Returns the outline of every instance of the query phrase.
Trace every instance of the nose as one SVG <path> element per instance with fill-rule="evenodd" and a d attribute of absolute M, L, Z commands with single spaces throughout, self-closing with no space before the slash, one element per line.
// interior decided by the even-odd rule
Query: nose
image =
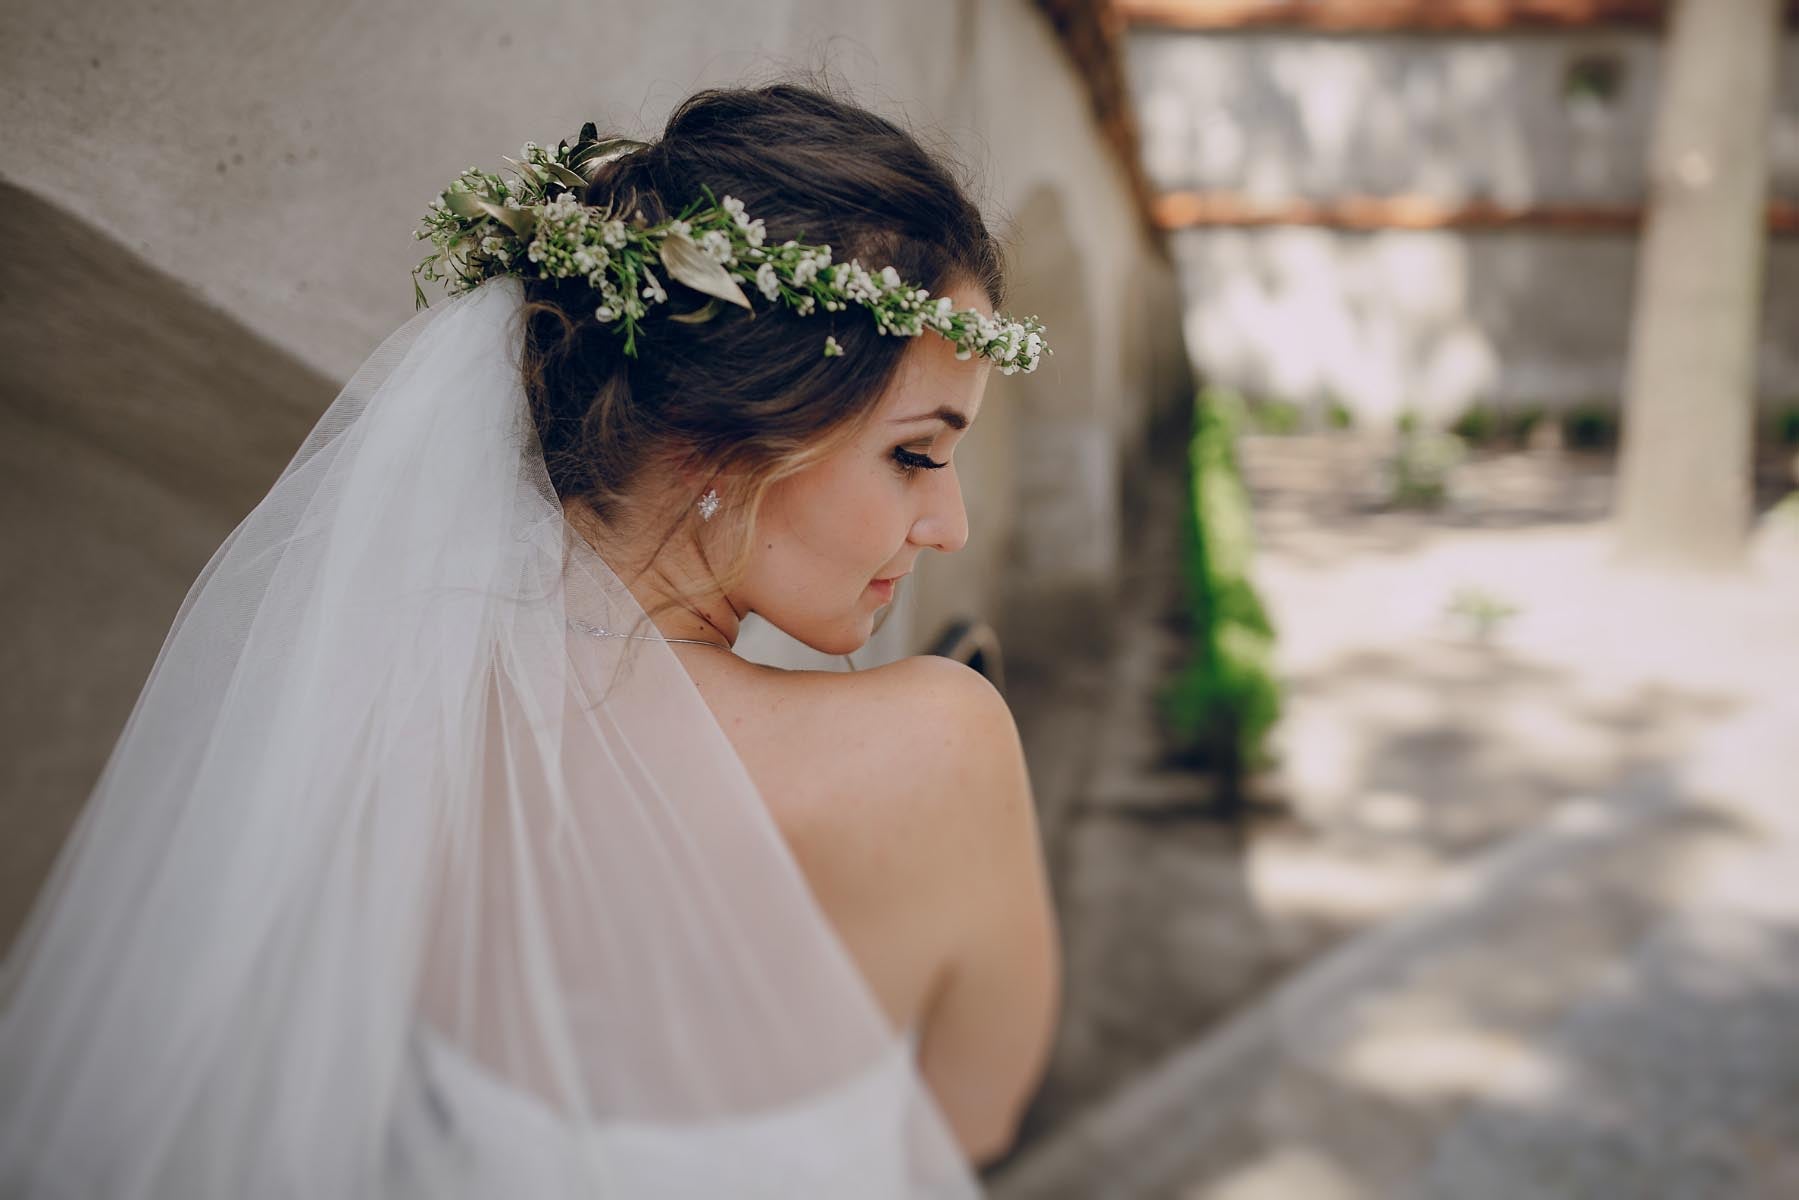
<path fill-rule="evenodd" d="M 958 550 L 966 544 L 969 534 L 967 515 L 956 470 L 952 468 L 931 472 L 927 494 L 926 508 L 914 524 L 911 538 L 915 543 L 947 552 Z"/>

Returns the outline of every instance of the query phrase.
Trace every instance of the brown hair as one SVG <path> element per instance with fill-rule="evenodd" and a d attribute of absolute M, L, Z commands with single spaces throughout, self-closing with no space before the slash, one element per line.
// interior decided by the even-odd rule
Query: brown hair
<path fill-rule="evenodd" d="M 608 526 L 626 515 L 621 508 L 644 471 L 675 462 L 703 474 L 729 470 L 735 482 L 725 500 L 735 534 L 732 557 L 716 575 L 728 587 L 748 561 L 758 509 L 768 487 L 852 431 L 892 382 L 910 339 L 878 333 L 871 315 L 859 306 L 802 316 L 749 290 L 754 313 L 730 306 L 697 325 L 670 318 L 700 307 L 706 298 L 662 274 L 671 300 L 650 306 L 636 336 L 636 358 L 624 356 L 621 340 L 593 316 L 599 297 L 582 279 L 528 280 L 524 364 L 527 389 L 550 480 L 560 499 L 578 501 Z M 781 83 L 763 87 L 701 90 L 676 107 L 658 141 L 604 164 L 583 198 L 589 204 L 613 203 L 653 224 L 671 218 L 705 193 L 740 198 L 750 216 L 764 220 L 769 244 L 791 239 L 832 246 L 834 263 L 858 259 L 872 271 L 891 264 L 905 280 L 936 295 L 961 280 L 982 287 L 996 310 L 1004 300 L 1001 249 L 949 164 L 895 124 L 816 86 Z M 661 537 L 665 544 L 695 512 L 691 503 Z M 844 347 L 840 357 L 822 356 L 827 335 Z"/>

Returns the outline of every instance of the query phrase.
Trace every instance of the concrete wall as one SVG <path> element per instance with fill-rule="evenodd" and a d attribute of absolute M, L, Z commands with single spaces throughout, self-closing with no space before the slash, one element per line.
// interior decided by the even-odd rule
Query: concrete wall
<path fill-rule="evenodd" d="M 603 2 L 269 5 L 183 0 L 156 6 L 19 0 L 0 9 L 0 192 L 35 253 L 6 255 L 0 297 L 9 571 L 0 616 L 13 630 L 0 732 L 1 938 L 8 936 L 115 738 L 187 586 L 217 543 L 261 495 L 342 380 L 413 307 L 408 273 L 420 255 L 411 233 L 425 204 L 466 164 L 495 167 L 522 142 L 569 135 L 587 118 L 625 134 L 652 135 L 675 103 L 700 86 L 762 82 L 785 66 L 829 65 L 863 102 L 948 147 L 973 170 L 988 215 L 1013 237 L 1014 312 L 1042 315 L 1057 351 L 1033 376 L 994 377 L 984 415 L 959 452 L 974 535 L 968 550 L 927 562 L 863 664 L 919 647 L 956 616 L 996 620 L 1063 592 L 1102 591 L 1116 556 L 1121 467 L 1150 407 L 1188 388 L 1172 271 L 1139 222 L 1122 169 L 1093 128 L 1087 96 L 1044 20 L 1024 0 Z M 746 640 L 758 656 L 800 663 L 807 658 L 765 630 Z"/>
<path fill-rule="evenodd" d="M 1127 40 L 1131 78 L 1143 124 L 1146 167 L 1157 189 L 1234 192 L 1256 206 L 1360 196 L 1416 196 L 1447 204 L 1632 206 L 1644 202 L 1646 152 L 1659 70 L 1659 40 L 1647 32 L 1536 33 L 1494 36 L 1394 35 L 1330 36 L 1277 32 L 1213 35 L 1138 29 Z M 1173 238 L 1188 299 L 1187 330 L 1197 364 L 1211 377 L 1262 395 L 1317 405 L 1340 400 L 1365 418 L 1383 422 L 1407 408 L 1446 418 L 1476 401 L 1567 404 L 1616 400 L 1621 391 L 1635 268 L 1634 235 L 1536 230 L 1339 232 L 1303 227 L 1193 229 Z M 1760 386 L 1766 403 L 1799 399 L 1799 241 L 1785 237 L 1770 244 Z M 1781 91 L 1769 143 L 1775 196 L 1799 201 L 1799 38 L 1784 47 Z M 1584 63 L 1611 64 L 1617 87 L 1607 100 L 1567 86 Z"/>

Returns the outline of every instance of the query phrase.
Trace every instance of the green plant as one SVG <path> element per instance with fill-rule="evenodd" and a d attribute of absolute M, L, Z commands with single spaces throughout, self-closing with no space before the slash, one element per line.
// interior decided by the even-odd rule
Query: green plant
<path fill-rule="evenodd" d="M 1521 407 L 1508 413 L 1505 419 L 1507 435 L 1519 445 L 1528 444 L 1536 427 L 1546 419 L 1546 409 L 1541 405 L 1532 404 Z"/>
<path fill-rule="evenodd" d="M 1799 445 L 1799 404 L 1790 404 L 1777 411 L 1774 418 L 1774 435 L 1781 444 L 1792 446 Z"/>
<path fill-rule="evenodd" d="M 1476 404 L 1465 410 L 1450 427 L 1451 432 L 1471 443 L 1482 445 L 1492 442 L 1500 435 L 1502 426 L 1501 414 L 1490 405 Z"/>
<path fill-rule="evenodd" d="M 1301 426 L 1301 414 L 1295 405 L 1282 401 L 1262 401 L 1249 408 L 1250 420 L 1258 431 L 1271 434 L 1286 435 L 1296 432 Z"/>
<path fill-rule="evenodd" d="M 1448 614 L 1468 621 L 1476 638 L 1485 641 L 1502 622 L 1521 611 L 1518 607 L 1493 594 L 1478 588 L 1464 587 L 1458 590 L 1445 607 Z"/>
<path fill-rule="evenodd" d="M 1402 436 L 1409 436 L 1417 432 L 1419 425 L 1417 414 L 1411 410 L 1406 410 L 1397 416 L 1395 424 L 1397 432 Z"/>
<path fill-rule="evenodd" d="M 1486 403 L 1477 403 L 1464 410 L 1450 426 L 1450 431 L 1470 444 L 1484 446 L 1502 442 L 1523 445 L 1528 443 L 1534 430 L 1545 418 L 1545 408 L 1536 404 L 1510 409 Z"/>
<path fill-rule="evenodd" d="M 1610 448 L 1616 444 L 1618 435 L 1618 417 L 1610 408 L 1593 403 L 1571 407 L 1562 416 L 1564 443 L 1570 448 L 1586 450 L 1598 450 Z"/>
<path fill-rule="evenodd" d="M 1450 433 L 1423 431 L 1403 436 L 1394 454 L 1386 463 L 1389 502 L 1396 507 L 1427 508 L 1439 506 L 1448 498 L 1450 474 L 1466 458 L 1466 443 L 1459 437 Z"/>
<path fill-rule="evenodd" d="M 1161 695 L 1162 712 L 1181 757 L 1219 772 L 1226 816 L 1241 810 L 1243 775 L 1272 764 L 1265 741 L 1281 710 L 1280 691 L 1273 665 L 1274 629 L 1250 578 L 1253 538 L 1249 501 L 1238 471 L 1235 449 L 1241 405 L 1233 395 L 1207 389 L 1196 398 L 1194 429 L 1187 462 L 1189 502 L 1183 513 L 1183 573 L 1189 605 L 1191 640 L 1189 659 Z"/>
<path fill-rule="evenodd" d="M 1328 427 L 1335 430 L 1348 430 L 1354 426 L 1354 415 L 1350 408 L 1339 401 L 1330 401 L 1326 411 L 1326 422 Z"/>

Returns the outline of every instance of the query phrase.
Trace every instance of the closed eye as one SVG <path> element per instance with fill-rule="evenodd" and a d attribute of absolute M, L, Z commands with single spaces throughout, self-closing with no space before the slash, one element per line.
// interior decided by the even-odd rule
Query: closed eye
<path fill-rule="evenodd" d="M 909 475 L 919 470 L 931 470 L 945 468 L 949 463 L 935 461 L 928 456 L 909 450 L 904 447 L 894 447 L 893 457 L 903 473 Z"/>

